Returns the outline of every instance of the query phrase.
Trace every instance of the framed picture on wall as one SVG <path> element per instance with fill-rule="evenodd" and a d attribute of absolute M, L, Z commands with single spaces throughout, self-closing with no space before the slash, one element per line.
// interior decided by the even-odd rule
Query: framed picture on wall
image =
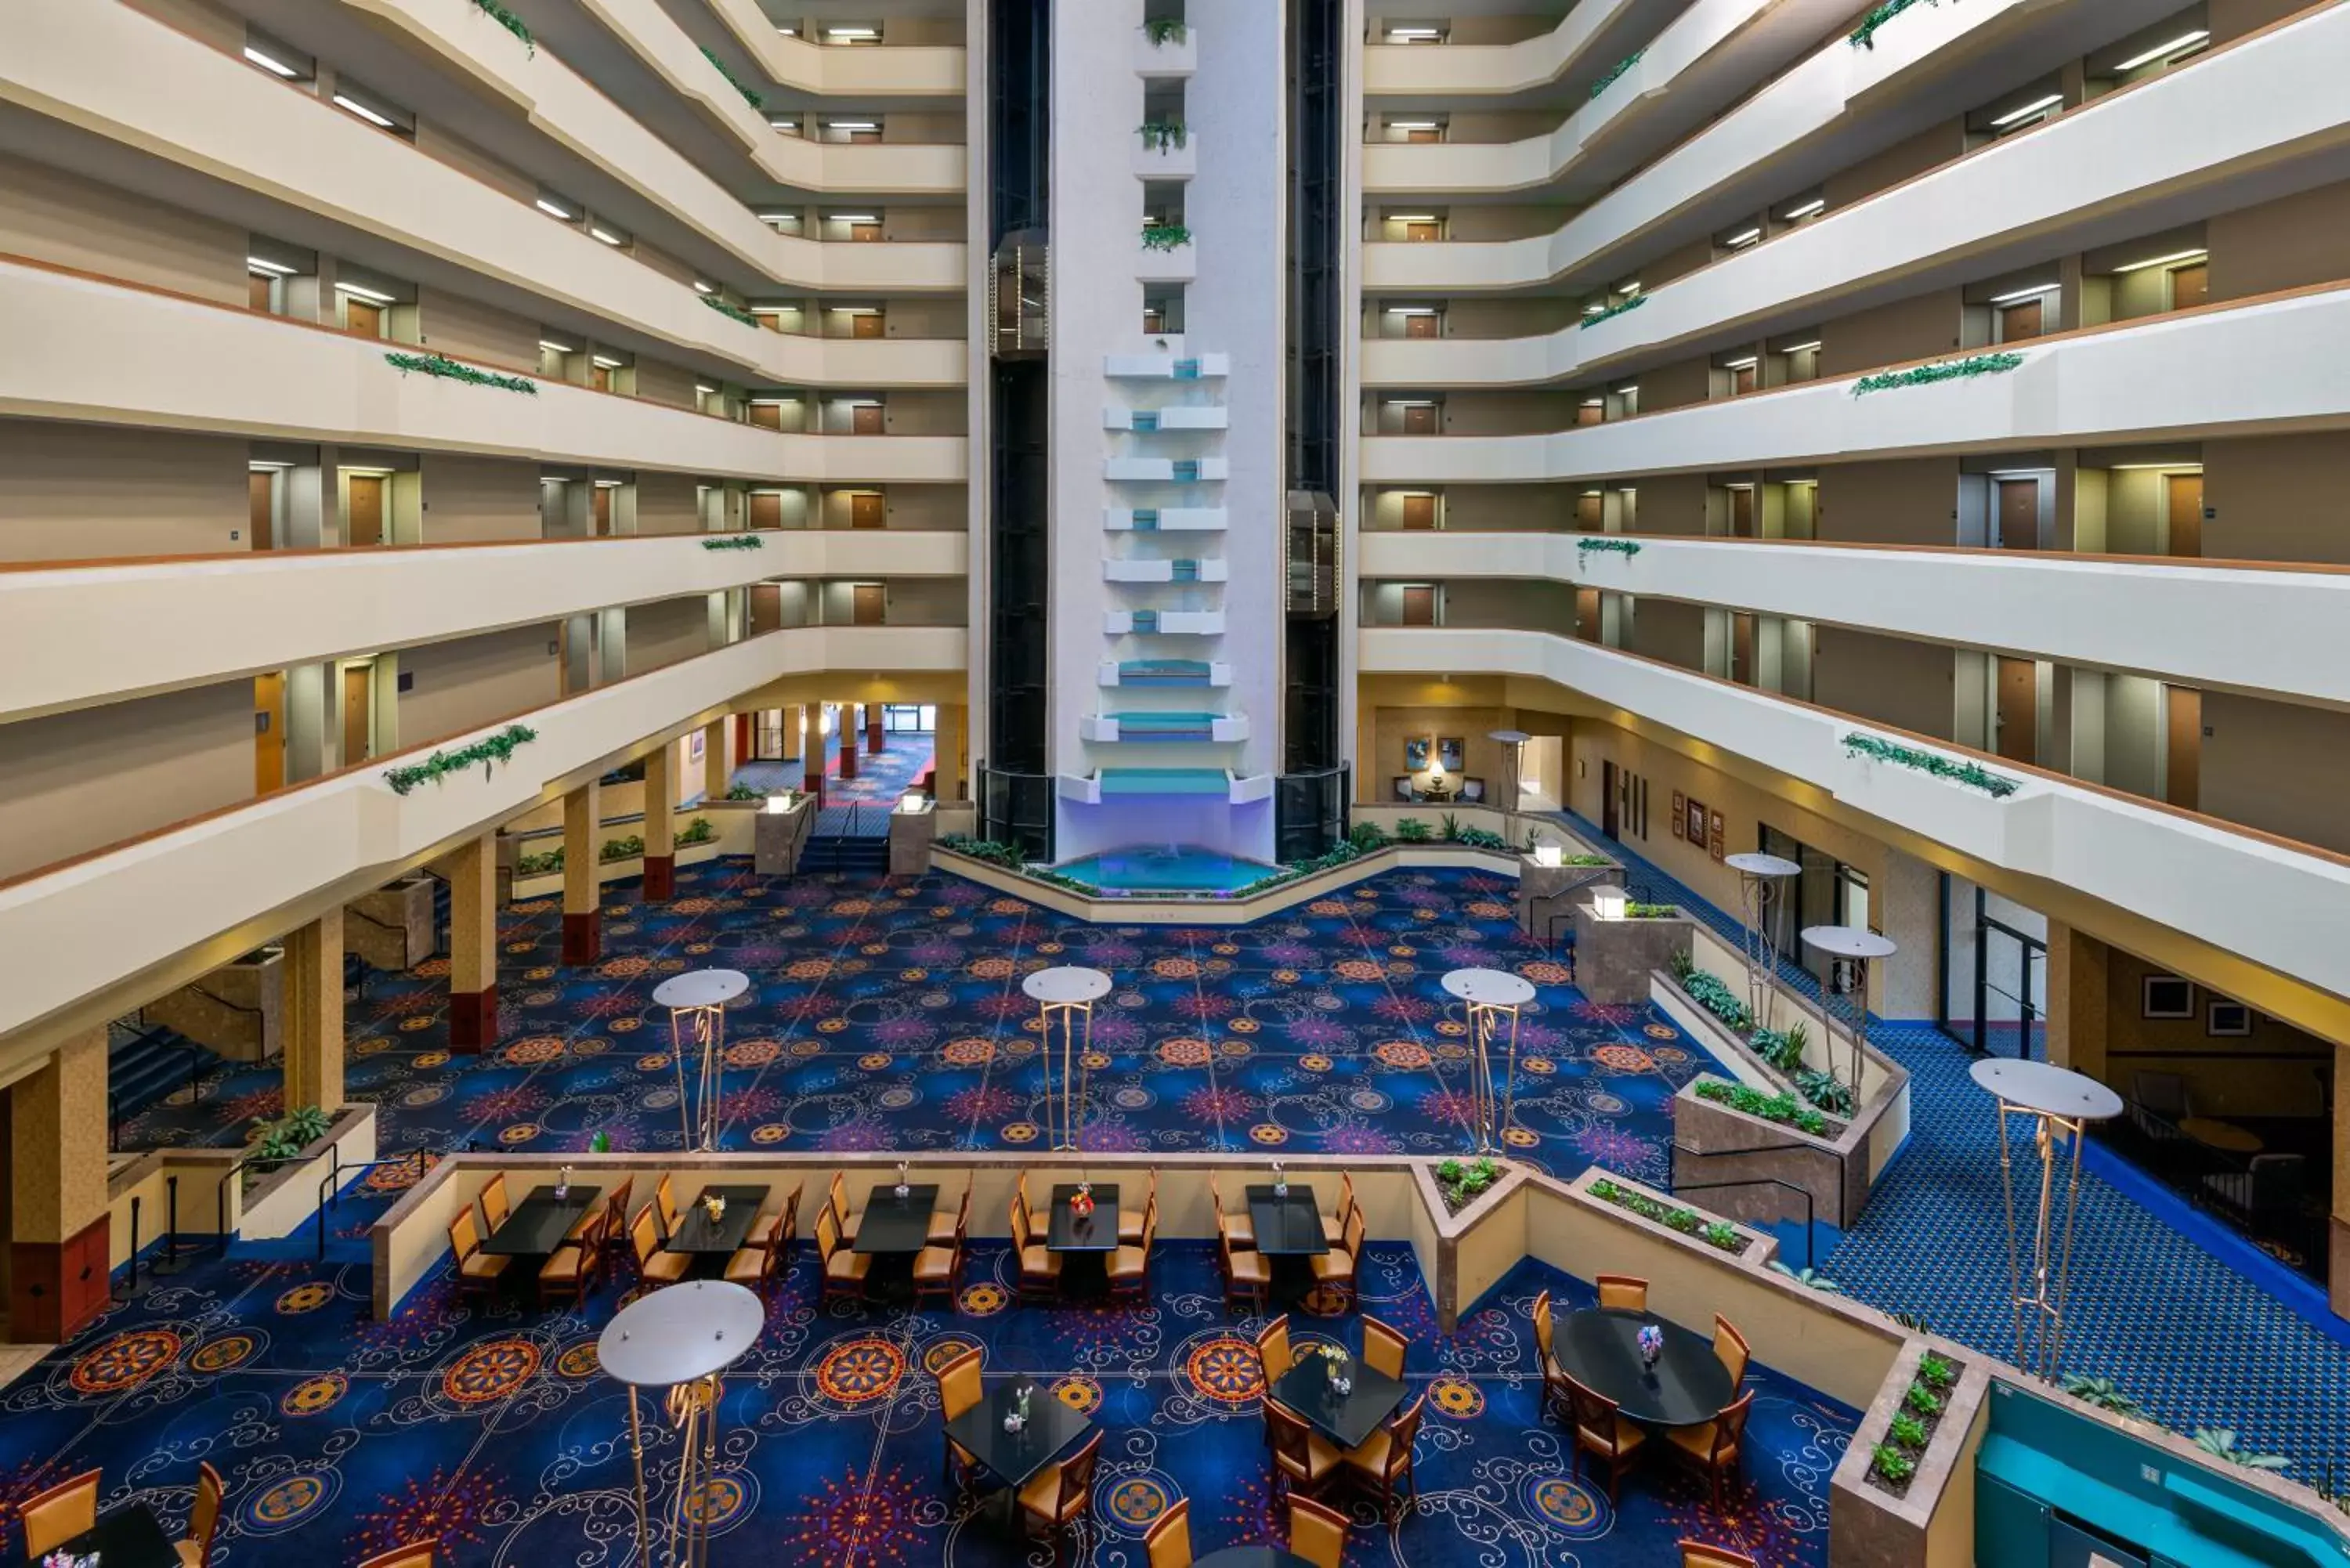
<path fill-rule="evenodd" d="M 2166 974 L 2148 974 L 2143 978 L 2141 1016 L 2147 1019 L 2191 1019 L 2196 1015 L 2193 983 L 2183 977 Z"/>
<path fill-rule="evenodd" d="M 1675 838 L 1686 837 L 1686 821 L 1687 801 L 1683 792 L 1678 791 L 1673 793 L 1671 833 Z"/>
<path fill-rule="evenodd" d="M 1723 815 L 1717 810 L 1710 814 L 1709 836 L 1707 842 L 1711 858 L 1718 862 L 1723 860 L 1725 848 L 1725 820 Z"/>
<path fill-rule="evenodd" d="M 2245 1004 L 2213 997 L 2209 1001 L 2206 1014 L 2206 1035 L 2218 1037 L 2235 1036 L 2249 1036 L 2252 1032 L 2252 1010 Z"/>
<path fill-rule="evenodd" d="M 1415 773 L 1425 772 L 1429 767 L 1432 753 L 1432 740 L 1426 736 L 1409 738 L 1405 742 L 1405 764 L 1407 771 Z"/>
<path fill-rule="evenodd" d="M 1685 836 L 1690 843 L 1701 846 L 1707 842 L 1707 809 L 1702 803 L 1691 797 L 1683 804 L 1682 797 L 1676 794 L 1677 808 L 1681 817 L 1681 826 L 1677 829 L 1677 836 Z"/>
<path fill-rule="evenodd" d="M 1465 742 L 1462 737 L 1442 737 L 1436 742 L 1439 763 L 1447 773 L 1459 774 L 1464 773 Z"/>

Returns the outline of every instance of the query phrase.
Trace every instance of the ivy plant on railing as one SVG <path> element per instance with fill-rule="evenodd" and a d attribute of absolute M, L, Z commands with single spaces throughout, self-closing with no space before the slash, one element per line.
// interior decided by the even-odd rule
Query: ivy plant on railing
<path fill-rule="evenodd" d="M 1645 54 L 1645 47 L 1627 57 L 1613 67 L 1594 84 L 1588 95 L 1589 99 L 1596 99 L 1618 79 L 1637 66 Z"/>
<path fill-rule="evenodd" d="M 718 538 L 703 539 L 702 548 L 712 551 L 734 550 L 758 550 L 764 548 L 764 539 L 757 533 L 743 533 Z"/>
<path fill-rule="evenodd" d="M 1627 313 L 1644 304 L 1648 296 L 1645 294 L 1636 294 L 1617 303 L 1586 314 L 1577 324 L 1580 328 L 1586 328 Z"/>
<path fill-rule="evenodd" d="M 755 327 L 761 325 L 756 316 L 747 309 L 714 295 L 699 296 L 704 305 L 733 319 Z"/>
<path fill-rule="evenodd" d="M 1961 761 L 1877 737 L 1855 732 L 1845 735 L 1841 743 L 1848 753 L 1920 771 L 1948 781 L 1982 791 L 1995 799 L 2003 800 L 2022 787 L 2020 780 L 1991 772 L 1970 761 Z"/>
<path fill-rule="evenodd" d="M 536 731 L 517 722 L 471 744 L 453 751 L 433 751 L 421 763 L 388 768 L 383 775 L 394 793 L 404 797 L 423 783 L 439 784 L 451 774 L 481 764 L 487 779 L 495 763 L 510 762 L 517 748 L 538 738 Z"/>
<path fill-rule="evenodd" d="M 1848 42 L 1855 47 L 1873 49 L 1875 33 L 1889 21 L 1919 2 L 1919 0 L 1884 0 L 1867 13 L 1848 37 Z M 1930 4 L 1939 0 L 1929 0 Z"/>
<path fill-rule="evenodd" d="M 1157 151 L 1165 152 L 1186 147 L 1188 140 L 1188 127 L 1180 119 L 1146 121 L 1138 128 L 1145 147 Z"/>
<path fill-rule="evenodd" d="M 2011 371 L 2023 363 L 2023 355 L 2011 352 L 1996 352 L 1945 361 L 1860 378 L 1854 385 L 1855 397 L 1877 391 L 1932 384 L 1943 381 Z"/>
<path fill-rule="evenodd" d="M 1187 226 L 1178 223 L 1146 223 L 1141 230 L 1142 247 L 1148 251 L 1170 252 L 1191 243 L 1191 234 Z"/>
<path fill-rule="evenodd" d="M 494 20 L 525 44 L 531 57 L 535 58 L 536 47 L 534 36 L 523 20 L 497 0 L 472 0 L 476 8 Z"/>
<path fill-rule="evenodd" d="M 490 372 L 460 363 L 437 353 L 415 354 L 392 351 L 385 354 L 386 361 L 403 373 L 413 371 L 473 385 L 494 388 L 536 396 L 539 390 L 538 383 L 526 378 Z"/>
<path fill-rule="evenodd" d="M 1170 43 L 1180 44 L 1187 37 L 1187 28 L 1182 19 L 1171 17 L 1155 17 L 1145 20 L 1143 29 L 1154 47 L 1163 47 Z"/>
<path fill-rule="evenodd" d="M 728 83 L 736 89 L 754 110 L 764 110 L 763 97 L 739 79 L 719 56 L 706 47 L 701 49 L 705 57 Z"/>
<path fill-rule="evenodd" d="M 1586 538 L 1577 541 L 1576 548 L 1578 567 L 1584 566 L 1592 553 L 1617 554 L 1628 558 L 1640 553 L 1641 545 L 1636 541 L 1613 537 L 1601 538 Z"/>

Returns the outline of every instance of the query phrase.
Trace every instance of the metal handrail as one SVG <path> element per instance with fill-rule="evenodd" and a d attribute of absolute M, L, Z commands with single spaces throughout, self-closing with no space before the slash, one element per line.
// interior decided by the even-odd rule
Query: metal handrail
<path fill-rule="evenodd" d="M 151 1025 L 139 1030 L 135 1043 L 152 1043 L 161 1049 L 181 1051 L 186 1054 L 189 1076 L 190 1104 L 201 1104 L 203 1049 L 183 1037 L 172 1041 L 156 1040 L 155 1036 L 163 1033 L 178 1033 L 163 1025 Z M 120 1151 L 120 1096 L 119 1091 L 109 1086 L 108 1093 L 109 1151 Z"/>
<path fill-rule="evenodd" d="M 186 989 L 231 1011 L 260 1017 L 264 1012 L 262 1008 L 234 1002 L 200 985 L 191 982 Z"/>
<path fill-rule="evenodd" d="M 342 1174 L 382 1167 L 414 1163 L 417 1168 L 417 1179 L 421 1180 L 428 1168 L 427 1158 L 437 1158 L 441 1151 L 419 1147 L 400 1155 L 343 1166 L 339 1159 L 339 1144 L 329 1148 L 332 1158 L 329 1172 L 321 1178 L 314 1216 L 317 1233 L 317 1256 L 321 1261 L 325 1259 L 327 1238 L 327 1220 L 329 1210 L 338 1203 Z"/>
<path fill-rule="evenodd" d="M 1782 1179 L 1765 1176 L 1725 1181 L 1684 1184 L 1676 1179 L 1670 1188 L 1675 1197 L 1690 1192 L 1718 1190 L 1744 1187 L 1776 1186 L 1796 1194 L 1803 1199 L 1804 1224 L 1804 1267 L 1814 1265 L 1814 1235 L 1816 1220 L 1816 1203 L 1809 1189 Z M 1814 1145 L 1793 1143 L 1730 1150 L 1701 1151 L 1676 1142 L 1671 1146 L 1676 1154 L 1685 1153 L 1700 1158 L 1800 1150 L 1833 1155 L 1833 1151 L 1822 1149 Z M 1840 1174 L 1845 1162 L 1837 1157 Z"/>

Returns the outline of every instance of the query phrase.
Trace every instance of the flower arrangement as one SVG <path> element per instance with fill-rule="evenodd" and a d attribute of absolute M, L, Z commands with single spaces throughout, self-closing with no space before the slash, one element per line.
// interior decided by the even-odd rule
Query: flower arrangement
<path fill-rule="evenodd" d="M 1587 537 L 1577 541 L 1576 549 L 1578 567 L 1584 566 L 1591 554 L 1616 554 L 1629 558 L 1641 553 L 1641 545 L 1636 541 L 1616 537 L 1595 538 Z"/>
<path fill-rule="evenodd" d="M 1637 1335 L 1637 1343 L 1645 1366 L 1653 1367 L 1661 1355 L 1663 1345 L 1663 1336 L 1660 1328 L 1652 1323 L 1641 1326 Z"/>

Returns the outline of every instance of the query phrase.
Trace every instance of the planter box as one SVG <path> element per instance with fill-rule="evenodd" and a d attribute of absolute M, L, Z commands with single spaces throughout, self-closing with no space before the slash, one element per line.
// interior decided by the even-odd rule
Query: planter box
<path fill-rule="evenodd" d="M 1685 915 L 1661 919 L 1602 919 L 1595 904 L 1586 900 L 1573 908 L 1576 985 L 1592 1002 L 1607 1005 L 1645 1004 L 1650 998 L 1652 972 L 1669 970 L 1673 957 L 1690 951 L 1692 920 Z"/>
<path fill-rule="evenodd" d="M 795 873 L 816 814 L 814 795 L 796 794 L 789 810 L 778 813 L 761 810 L 754 816 L 754 869 L 758 875 L 788 877 Z"/>
<path fill-rule="evenodd" d="M 1930 1551 L 1930 1538 L 1946 1492 L 1964 1495 L 1970 1519 L 1974 1476 L 1975 1428 L 1985 1419 L 1984 1405 L 1990 1379 L 1980 1364 L 1970 1365 L 1949 1346 L 1914 1338 L 1905 1345 L 1833 1475 L 1830 1496 L 1829 1562 L 1832 1568 L 1955 1568 L 1959 1561 Z M 1888 1430 L 1924 1355 L 1930 1350 L 1960 1367 L 1960 1376 L 1947 1395 L 1944 1413 L 1921 1456 L 1906 1494 L 1897 1498 L 1868 1476 L 1875 1446 L 1887 1440 Z M 1971 1563 L 1972 1540 L 1964 1542 Z"/>
<path fill-rule="evenodd" d="M 151 1022 L 162 1023 L 228 1059 L 251 1063 L 275 1058 L 283 1048 L 283 950 L 269 947 L 246 959 L 224 966 L 147 1005 L 144 1011 Z"/>
<path fill-rule="evenodd" d="M 1197 27 L 1186 26 L 1182 38 L 1154 43 L 1147 31 L 1138 28 L 1135 36 L 1133 65 L 1136 74 L 1147 79 L 1186 78 L 1196 74 L 1198 58 Z"/>
<path fill-rule="evenodd" d="M 419 873 L 351 900 L 346 905 L 345 944 L 348 950 L 358 953 L 371 969 L 403 972 L 435 951 L 439 946 L 434 927 L 432 878 Z"/>
<path fill-rule="evenodd" d="M 927 806 L 920 812 L 891 811 L 889 820 L 889 861 L 890 876 L 921 876 L 931 869 L 932 846 L 936 836 L 937 816 L 935 811 Z"/>
<path fill-rule="evenodd" d="M 319 1184 L 331 1168 L 329 1151 L 339 1147 L 342 1166 L 362 1165 L 376 1158 L 376 1107 L 369 1103 L 338 1107 L 325 1135 L 304 1148 L 299 1155 L 245 1189 L 238 1235 L 246 1240 L 277 1239 L 291 1234 L 316 1214 Z"/>
<path fill-rule="evenodd" d="M 1557 919 L 1570 916 L 1575 893 L 1594 885 L 1623 886 L 1624 867 L 1615 860 L 1600 866 L 1542 866 L 1529 854 L 1518 857 L 1519 884 L 1516 903 L 1519 929 L 1537 941 L 1549 942 Z"/>

